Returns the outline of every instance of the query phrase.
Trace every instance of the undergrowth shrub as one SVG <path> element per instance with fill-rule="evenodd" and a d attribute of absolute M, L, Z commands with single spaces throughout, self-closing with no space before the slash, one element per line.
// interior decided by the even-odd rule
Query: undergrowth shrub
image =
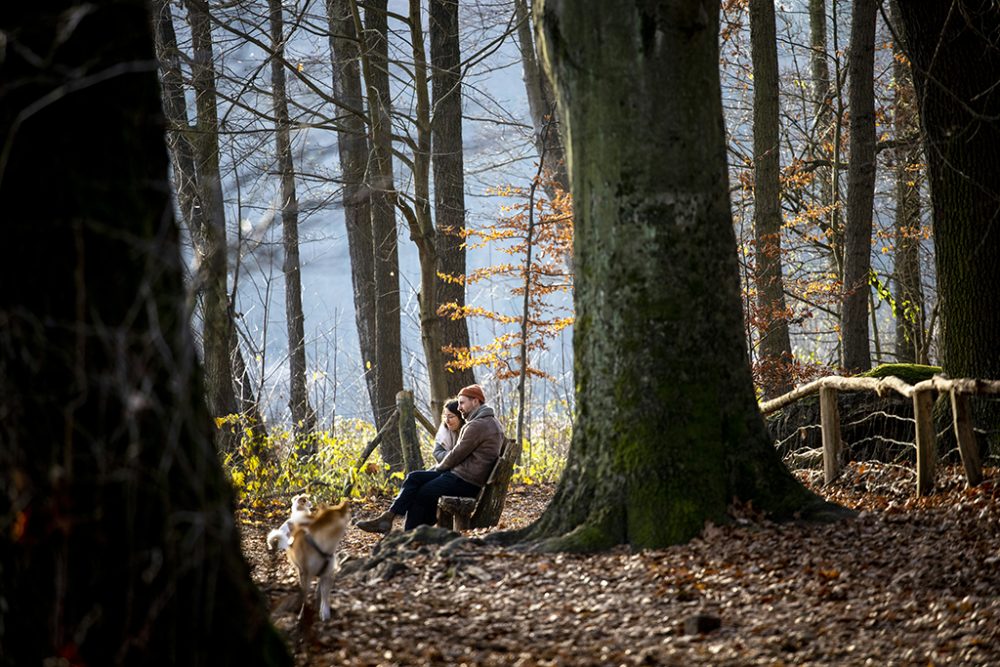
<path fill-rule="evenodd" d="M 537 437 L 530 441 L 526 440 L 523 445 L 520 461 L 514 468 L 512 479 L 512 483 L 528 485 L 557 482 L 565 468 L 566 458 L 565 444 L 558 440 L 554 441 L 544 437 Z"/>
<path fill-rule="evenodd" d="M 348 481 L 353 481 L 350 497 L 359 498 L 394 494 L 402 473 L 391 473 L 375 451 L 358 471 L 355 467 L 363 450 L 376 434 L 373 425 L 361 419 L 337 419 L 335 430 L 316 432 L 304 438 L 296 438 L 293 431 L 272 425 L 264 438 L 248 424 L 242 429 L 240 443 L 236 450 L 223 455 L 222 463 L 229 476 L 240 506 L 254 509 L 268 506 L 274 498 L 286 498 L 296 493 L 307 492 L 319 501 L 332 502 L 340 498 Z"/>
<path fill-rule="evenodd" d="M 272 425 L 265 436 L 248 423 L 234 415 L 217 420 L 219 427 L 237 428 L 242 436 L 236 450 L 222 454 L 222 463 L 229 476 L 240 508 L 254 510 L 284 506 L 286 500 L 296 493 L 307 492 L 320 502 L 338 502 L 349 481 L 353 482 L 349 497 L 357 499 L 394 496 L 403 477 L 402 473 L 390 473 L 376 449 L 358 471 L 356 467 L 360 455 L 376 433 L 375 427 L 363 419 L 338 419 L 333 430 L 317 432 L 309 436 L 296 438 L 290 429 Z M 556 482 L 563 472 L 570 437 L 565 429 L 538 429 L 536 436 L 524 443 L 520 460 L 514 469 L 512 484 L 529 485 Z M 433 439 L 421 430 L 419 434 L 424 463 L 428 468 L 435 463 L 432 455 Z"/>

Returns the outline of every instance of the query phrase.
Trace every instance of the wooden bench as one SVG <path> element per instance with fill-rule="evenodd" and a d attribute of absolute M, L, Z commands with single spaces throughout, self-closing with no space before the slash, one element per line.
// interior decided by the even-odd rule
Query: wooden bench
<path fill-rule="evenodd" d="M 445 496 L 440 498 L 438 503 L 437 522 L 439 526 L 460 531 L 475 528 L 491 527 L 497 525 L 501 516 L 509 483 L 513 473 L 513 467 L 519 453 L 514 447 L 514 442 L 506 437 L 501 447 L 499 456 L 493 467 L 487 482 L 476 497 L 467 497 Z"/>

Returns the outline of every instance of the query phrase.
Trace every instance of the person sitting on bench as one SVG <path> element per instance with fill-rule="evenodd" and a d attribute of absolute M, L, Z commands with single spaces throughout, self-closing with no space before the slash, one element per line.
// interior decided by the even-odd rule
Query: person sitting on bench
<path fill-rule="evenodd" d="M 442 413 L 441 424 L 435 438 L 435 445 L 432 453 L 436 462 L 440 463 L 457 442 L 459 433 L 466 422 L 459 409 L 459 401 L 457 397 L 446 401 Z"/>
<path fill-rule="evenodd" d="M 357 527 L 368 532 L 387 533 L 392 530 L 395 519 L 405 515 L 405 531 L 424 524 L 431 525 L 436 524 L 438 499 L 443 496 L 476 497 L 485 484 L 498 457 L 504 440 L 504 432 L 491 407 L 487 406 L 484 392 L 477 383 L 463 388 L 458 394 L 459 408 L 467 423 L 460 430 L 456 444 L 433 469 L 415 471 L 407 475 L 398 494 L 386 512 L 373 519 L 357 522 Z"/>

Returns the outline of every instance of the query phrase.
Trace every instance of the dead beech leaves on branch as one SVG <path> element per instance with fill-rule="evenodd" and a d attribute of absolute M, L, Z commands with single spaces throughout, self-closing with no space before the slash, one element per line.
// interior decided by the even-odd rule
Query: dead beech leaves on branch
<path fill-rule="evenodd" d="M 560 190 L 556 184 L 538 182 L 555 194 L 551 199 L 541 195 L 543 188 L 537 188 L 533 202 L 527 190 L 511 186 L 492 188 L 488 193 L 512 202 L 501 205 L 497 222 L 480 229 L 466 229 L 463 234 L 467 248 L 480 248 L 489 245 L 500 253 L 515 258 L 513 262 L 502 262 L 474 270 L 464 276 L 439 274 L 439 280 L 450 283 L 470 285 L 487 282 L 515 297 L 523 297 L 528 292 L 527 319 L 520 307 L 507 312 L 473 304 L 445 303 L 438 308 L 438 315 L 452 319 L 481 318 L 506 327 L 489 342 L 464 348 L 448 346 L 442 350 L 451 357 L 447 365 L 454 369 L 489 367 L 498 379 L 514 378 L 520 373 L 519 353 L 523 345 L 529 353 L 547 349 L 548 344 L 573 322 L 573 314 L 567 299 L 558 296 L 572 290 L 572 274 L 567 265 L 572 251 L 573 220 L 571 195 Z M 526 371 L 529 376 L 543 378 L 550 376 L 528 363 Z M 530 248 L 530 266 L 527 260 Z"/>

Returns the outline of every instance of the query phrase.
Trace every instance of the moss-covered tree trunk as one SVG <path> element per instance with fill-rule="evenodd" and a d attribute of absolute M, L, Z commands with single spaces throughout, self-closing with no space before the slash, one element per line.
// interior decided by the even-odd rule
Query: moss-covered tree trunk
<path fill-rule="evenodd" d="M 7 665 L 76 664 L 99 665 L 291 665 L 241 556 L 228 487 L 212 441 L 214 428 L 204 402 L 201 375 L 185 311 L 182 266 L 167 177 L 167 156 L 147 4 L 140 0 L 81 3 L 65 0 L 38 7 L 10 6 L 0 13 L 0 34 L 7 36 L 5 56 L 0 63 L 0 131 L 6 139 L 0 173 L 0 205 L 8 256 L 0 266 L 0 550 L 0 663 Z"/>
<path fill-rule="evenodd" d="M 971 0 L 950 3 L 916 0 L 899 3 L 917 93 L 932 202 L 934 242 L 942 324 L 942 366 L 949 377 L 1000 378 L 1000 310 L 996 299 L 1000 291 L 1000 93 L 1000 52 L 994 36 L 1000 32 L 1000 8 L 995 3 Z M 1000 411 L 993 402 L 973 407 L 977 426 L 995 431 L 1000 427 Z M 993 438 L 995 448 L 1000 437 Z"/>
<path fill-rule="evenodd" d="M 543 538 L 545 548 L 594 550 L 625 542 L 637 547 L 657 547 L 686 541 L 701 531 L 705 521 L 725 521 L 727 506 L 737 498 L 779 516 L 812 511 L 823 504 L 789 475 L 775 453 L 756 405 L 743 334 L 736 246 L 730 210 L 719 75 L 718 4 L 697 1 L 632 3 L 618 0 L 596 9 L 585 3 L 547 2 L 538 17 L 546 61 L 556 79 L 561 117 L 567 124 L 570 174 L 575 204 L 575 373 L 577 393 L 574 435 L 566 471 L 549 509 L 520 538 Z"/>

